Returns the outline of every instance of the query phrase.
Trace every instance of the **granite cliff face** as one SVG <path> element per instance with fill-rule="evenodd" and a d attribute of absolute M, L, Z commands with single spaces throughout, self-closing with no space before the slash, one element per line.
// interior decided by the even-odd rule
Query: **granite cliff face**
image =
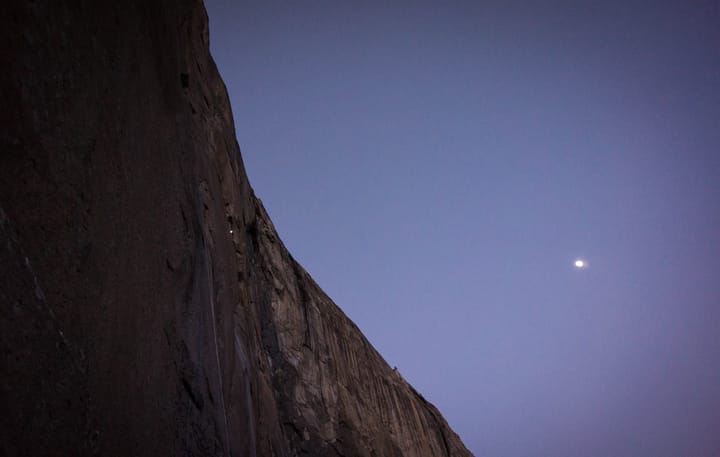
<path fill-rule="evenodd" d="M 281 456 L 470 456 L 438 411 L 387 365 L 361 333 L 288 253 L 248 183 L 235 139 L 231 111 L 223 84 L 208 51 L 207 19 L 202 3 L 196 1 L 66 2 L 44 0 L 6 4 L 0 20 L 0 100 L 2 121 L 0 161 L 0 405 L 0 456 L 70 455 L 143 456 L 186 455 Z"/>

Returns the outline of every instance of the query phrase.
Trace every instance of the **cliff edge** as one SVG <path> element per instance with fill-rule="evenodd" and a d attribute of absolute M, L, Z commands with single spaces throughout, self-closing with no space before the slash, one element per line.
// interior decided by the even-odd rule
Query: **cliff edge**
<path fill-rule="evenodd" d="M 201 1 L 69 2 L 44 0 L 6 4 L 0 20 L 0 100 L 2 121 L 0 163 L 0 405 L 0 455 L 211 456 L 471 456 L 437 410 L 388 365 L 353 324 L 288 253 L 247 181 L 237 144 L 227 94 L 208 50 L 207 18 Z"/>

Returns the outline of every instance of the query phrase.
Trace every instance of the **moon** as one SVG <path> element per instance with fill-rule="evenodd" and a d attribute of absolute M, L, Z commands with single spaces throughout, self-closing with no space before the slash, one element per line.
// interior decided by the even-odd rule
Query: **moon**
<path fill-rule="evenodd" d="M 574 265 L 576 268 L 581 269 L 586 267 L 586 263 L 585 261 L 581 259 L 577 259 L 576 261 L 575 259 Z"/>

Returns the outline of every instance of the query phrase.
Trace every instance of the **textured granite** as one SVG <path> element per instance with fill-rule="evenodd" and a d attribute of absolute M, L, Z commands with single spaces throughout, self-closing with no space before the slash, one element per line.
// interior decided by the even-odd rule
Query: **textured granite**
<path fill-rule="evenodd" d="M 194 1 L 71 2 L 47 0 L 9 3 L 0 16 L 0 147 L 0 405 L 0 455 L 211 456 L 471 456 L 437 410 L 384 361 L 356 327 L 287 252 L 247 180 L 236 140 L 227 94 L 208 50 L 207 18 L 202 3 Z"/>

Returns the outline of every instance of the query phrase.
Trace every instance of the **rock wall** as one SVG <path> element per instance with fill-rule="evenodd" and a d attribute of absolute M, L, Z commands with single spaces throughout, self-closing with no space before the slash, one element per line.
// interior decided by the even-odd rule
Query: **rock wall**
<path fill-rule="evenodd" d="M 0 112 L 3 128 L 0 132 L 0 367 L 0 456 L 84 455 L 127 456 L 192 455 L 275 456 L 471 456 L 439 413 L 382 359 L 361 333 L 287 252 L 248 182 L 240 156 L 226 91 L 208 51 L 207 18 L 202 3 L 190 0 L 113 2 L 40 0 L 7 4 L 0 19 Z"/>

